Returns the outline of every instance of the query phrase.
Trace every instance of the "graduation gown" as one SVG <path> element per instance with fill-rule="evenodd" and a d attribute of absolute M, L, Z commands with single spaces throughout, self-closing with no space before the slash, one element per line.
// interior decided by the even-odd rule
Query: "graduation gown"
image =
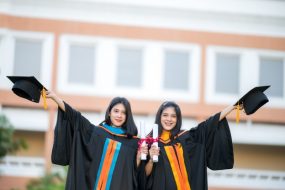
<path fill-rule="evenodd" d="M 117 134 L 104 127 L 100 126 L 97 127 L 92 124 L 77 111 L 71 108 L 68 104 L 64 103 L 66 111 L 65 112 L 58 108 L 58 116 L 54 134 L 54 142 L 52 152 L 52 163 L 60 165 L 69 165 L 65 190 L 70 190 L 119 190 L 117 189 L 132 190 L 137 189 L 137 179 L 136 156 L 138 145 L 138 138 L 128 138 L 123 134 Z"/>
<path fill-rule="evenodd" d="M 154 163 L 152 172 L 148 178 L 147 188 L 153 190 L 175 190 L 179 189 L 184 190 L 208 190 L 207 177 L 207 167 L 213 170 L 229 169 L 233 167 L 234 159 L 232 141 L 227 119 L 225 118 L 219 122 L 220 113 L 218 113 L 198 125 L 198 126 L 187 131 L 181 131 L 179 135 L 171 142 L 168 139 L 167 141 L 159 140 L 158 144 L 160 148 L 160 154 L 158 163 Z"/>

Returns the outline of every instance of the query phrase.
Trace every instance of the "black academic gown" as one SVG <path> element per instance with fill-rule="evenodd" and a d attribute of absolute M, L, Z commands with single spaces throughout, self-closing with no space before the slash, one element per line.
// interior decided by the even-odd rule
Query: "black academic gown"
<path fill-rule="evenodd" d="M 187 173 L 188 177 L 188 181 L 192 190 L 208 190 L 207 177 L 207 167 L 213 170 L 229 169 L 233 167 L 234 159 L 232 141 L 230 132 L 227 120 L 225 119 L 219 122 L 220 113 L 218 113 L 198 125 L 198 126 L 187 131 L 181 132 L 172 142 L 159 140 L 160 154 L 159 161 L 154 164 L 152 172 L 148 179 L 147 188 L 153 190 L 176 190 L 177 187 L 173 171 L 173 167 L 174 161 L 170 162 L 166 152 L 166 147 L 171 148 L 176 146 L 181 148 L 183 151 L 183 158 L 176 162 L 178 166 L 184 165 Z M 174 151 L 173 157 L 177 157 L 178 153 Z M 178 162 L 184 159 L 184 164 Z M 186 179 L 180 180 L 185 182 L 187 180 L 187 176 Z M 190 188 L 184 187 L 186 188 L 181 190 L 187 190 Z"/>
<path fill-rule="evenodd" d="M 52 163 L 60 165 L 69 165 L 65 190 L 95 190 L 99 189 L 106 190 L 117 190 L 121 189 L 128 190 L 133 190 L 137 189 L 137 170 L 135 162 L 138 145 L 138 139 L 134 138 L 128 138 L 124 135 L 119 135 L 113 134 L 104 127 L 96 127 L 92 124 L 76 110 L 72 109 L 69 105 L 65 103 L 65 112 L 59 109 L 58 110 L 58 116 L 54 134 L 54 143 L 52 153 Z"/>

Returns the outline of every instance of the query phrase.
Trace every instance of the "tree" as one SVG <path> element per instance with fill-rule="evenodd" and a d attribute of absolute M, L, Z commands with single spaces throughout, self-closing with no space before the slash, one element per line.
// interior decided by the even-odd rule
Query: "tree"
<path fill-rule="evenodd" d="M 68 167 L 63 167 L 62 170 L 61 170 L 56 173 L 49 173 L 45 174 L 42 178 L 33 180 L 29 182 L 29 183 L 27 186 L 27 190 L 64 190 L 66 181 Z"/>
<path fill-rule="evenodd" d="M 41 178 L 36 180 L 32 180 L 27 186 L 27 190 L 64 190 L 65 188 L 65 177 L 63 177 L 58 174 L 46 174 L 45 176 Z"/>
<path fill-rule="evenodd" d="M 7 155 L 9 153 L 13 153 L 21 149 L 27 149 L 27 145 L 25 141 L 22 139 L 15 139 L 13 138 L 14 132 L 14 128 L 5 115 L 0 115 L 0 159 Z M 66 169 L 65 169 L 62 176 L 58 174 L 47 174 L 43 177 L 38 179 L 32 180 L 30 182 L 27 186 L 27 190 L 64 190 L 64 188 L 66 177 Z M 10 190 L 20 190 L 14 188 Z"/>
<path fill-rule="evenodd" d="M 5 115 L 0 115 L 0 158 L 2 158 L 8 154 L 9 153 L 13 153 L 18 150 L 24 148 L 22 149 L 27 149 L 27 145 L 25 141 L 22 139 L 14 139 L 13 136 L 14 132 L 14 128 Z"/>

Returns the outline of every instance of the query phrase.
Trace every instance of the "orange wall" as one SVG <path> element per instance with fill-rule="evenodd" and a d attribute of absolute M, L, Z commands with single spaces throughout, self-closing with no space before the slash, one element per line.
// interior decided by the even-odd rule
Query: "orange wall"
<path fill-rule="evenodd" d="M 39 157 L 43 157 L 44 155 L 44 149 L 43 149 L 45 141 L 45 132 L 41 132 L 25 131 L 16 131 L 14 134 L 14 138 L 17 139 L 24 139 L 28 146 L 28 149 L 24 150 L 21 150 L 16 153 L 17 156 L 26 156 Z"/>
<path fill-rule="evenodd" d="M 16 190 L 25 190 L 26 185 L 28 184 L 30 180 L 35 179 L 33 178 L 17 177 L 5 176 L 1 176 L 0 179 L 0 189 L 3 190 L 12 190 L 13 187 Z"/>
<path fill-rule="evenodd" d="M 235 161 L 234 167 L 237 168 L 247 168 L 263 170 L 268 170 L 285 171 L 285 148 L 283 147 L 274 146 L 252 145 L 234 145 Z"/>
<path fill-rule="evenodd" d="M 201 95 L 199 103 L 195 104 L 191 104 L 183 102 L 178 102 L 181 106 L 183 115 L 187 117 L 192 117 L 200 119 L 206 118 L 210 115 L 223 109 L 227 105 L 213 106 L 205 105 L 204 99 L 205 67 L 206 58 L 205 53 L 206 47 L 210 45 L 233 46 L 238 47 L 266 49 L 278 50 L 285 51 L 285 38 L 280 38 L 261 36 L 230 34 L 185 30 L 163 29 L 143 27 L 120 26 L 116 25 L 71 21 L 40 19 L 19 17 L 0 14 L 0 27 L 14 30 L 46 32 L 53 33 L 55 37 L 54 50 L 54 60 L 52 76 L 52 88 L 55 92 L 58 54 L 58 39 L 61 34 L 69 34 L 103 36 L 153 40 L 159 40 L 192 43 L 200 44 L 202 49 L 201 62 L 202 60 L 201 83 Z M 104 112 L 111 98 L 64 95 L 58 94 L 65 100 L 77 109 L 87 111 L 95 111 Z M 262 122 L 285 123 L 285 109 L 262 109 L 251 117 L 251 119 Z M 0 104 L 6 106 L 41 107 L 42 105 L 30 103 L 15 96 L 9 91 L 0 91 Z M 136 114 L 154 114 L 161 101 L 147 101 L 131 99 L 133 110 Z M 54 109 L 57 107 L 50 102 L 50 108 Z M 234 119 L 235 115 L 233 114 L 227 118 Z M 240 119 L 246 118 L 243 114 Z"/>

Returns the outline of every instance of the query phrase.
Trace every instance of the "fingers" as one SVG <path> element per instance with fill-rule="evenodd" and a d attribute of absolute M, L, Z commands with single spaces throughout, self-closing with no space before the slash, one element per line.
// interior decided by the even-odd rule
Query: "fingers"
<path fill-rule="evenodd" d="M 239 110 L 242 110 L 244 108 L 242 103 L 241 105 L 240 103 L 239 108 Z"/>
<path fill-rule="evenodd" d="M 46 93 L 46 97 L 49 98 L 53 98 L 55 95 L 56 94 L 51 91 L 47 90 Z"/>
<path fill-rule="evenodd" d="M 149 150 L 149 153 L 151 157 L 154 155 L 159 155 L 160 153 L 160 148 L 154 145 L 153 144 Z"/>
<path fill-rule="evenodd" d="M 238 106 L 237 105 L 233 107 L 236 109 L 243 110 L 244 109 L 243 104 L 238 105 L 240 106 Z"/>
<path fill-rule="evenodd" d="M 147 145 L 145 146 L 141 146 L 139 151 L 142 153 L 147 154 L 148 154 L 148 149 Z"/>
<path fill-rule="evenodd" d="M 52 92 L 47 90 L 46 93 L 46 97 L 48 97 L 49 98 L 51 93 Z"/>
<path fill-rule="evenodd" d="M 147 145 L 145 145 L 141 146 L 138 150 L 138 155 L 143 153 L 144 154 L 149 155 L 151 158 L 155 155 L 159 155 L 160 153 L 160 148 L 155 145 L 152 145 L 150 149 L 149 150 Z"/>
<path fill-rule="evenodd" d="M 138 152 L 141 153 L 148 154 L 148 147 L 145 143 L 145 145 L 141 145 L 138 149 Z"/>

